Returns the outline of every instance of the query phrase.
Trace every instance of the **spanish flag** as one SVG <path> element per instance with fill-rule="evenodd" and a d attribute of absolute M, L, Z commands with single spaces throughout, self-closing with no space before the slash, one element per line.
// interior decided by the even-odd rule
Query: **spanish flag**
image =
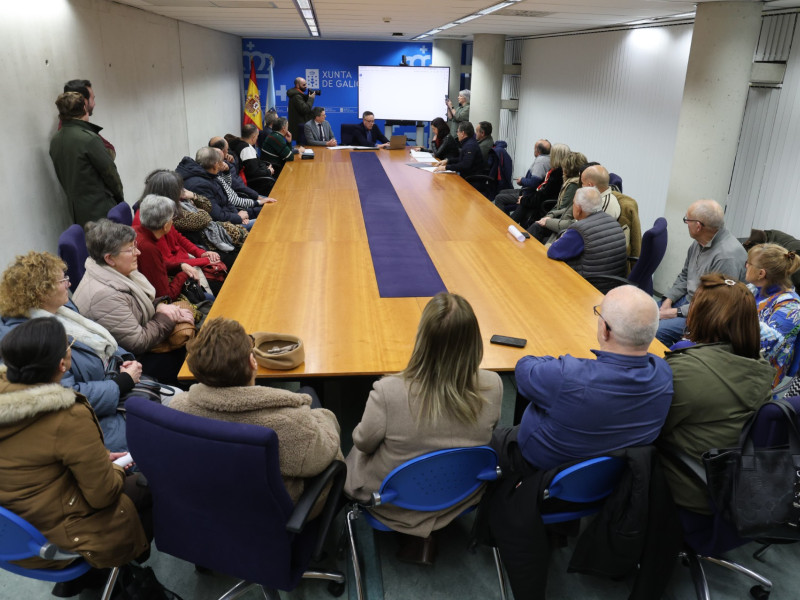
<path fill-rule="evenodd" d="M 256 72 L 253 59 L 251 58 L 251 64 L 250 77 L 245 104 L 244 113 L 243 124 L 254 124 L 259 130 L 263 130 L 262 121 L 262 114 L 259 91 L 257 83 Z"/>

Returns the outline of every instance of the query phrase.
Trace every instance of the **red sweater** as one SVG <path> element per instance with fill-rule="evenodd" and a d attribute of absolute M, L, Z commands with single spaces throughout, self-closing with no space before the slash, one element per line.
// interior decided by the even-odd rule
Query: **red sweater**
<path fill-rule="evenodd" d="M 138 248 L 141 253 L 138 258 L 138 269 L 148 280 L 154 286 L 156 297 L 166 296 L 175 301 L 181 292 L 183 283 L 190 277 L 180 269 L 180 262 L 176 268 L 168 269 L 165 258 L 168 251 L 165 236 L 157 240 L 151 231 L 145 228 L 139 222 L 134 224 L 134 228 L 137 234 L 137 242 Z M 169 272 L 176 273 L 171 282 L 168 276 Z"/>
<path fill-rule="evenodd" d="M 206 251 L 195 245 L 183 235 L 173 226 L 167 234 L 160 241 L 165 241 L 164 245 L 159 247 L 164 249 L 164 260 L 167 267 L 167 271 L 171 273 L 180 269 L 181 263 L 185 263 L 195 266 L 204 266 L 211 263 L 208 258 L 201 255 Z M 139 211 L 136 211 L 133 221 L 133 227 L 137 229 L 140 227 L 140 218 Z"/>

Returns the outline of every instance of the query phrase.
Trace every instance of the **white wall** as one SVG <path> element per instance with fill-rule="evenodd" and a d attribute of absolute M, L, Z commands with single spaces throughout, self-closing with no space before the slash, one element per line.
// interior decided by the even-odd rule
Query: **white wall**
<path fill-rule="evenodd" d="M 117 147 L 117 163 L 128 203 L 137 201 L 146 175 L 155 168 L 174 168 L 184 155 L 192 154 L 212 136 L 238 131 L 242 112 L 241 39 L 103 0 L 40 0 L 34 4 L 8 3 L 0 20 L 0 35 L 4 48 L 0 58 L 0 80 L 16 83 L 15 89 L 4 89 L 3 129 L 6 143 L 0 146 L 0 179 L 3 185 L 0 200 L 0 271 L 18 254 L 34 249 L 55 252 L 59 233 L 70 224 L 65 197 L 57 181 L 48 155 L 49 141 L 57 128 L 57 113 L 54 102 L 67 80 L 75 78 L 91 79 L 98 102 L 91 120 L 104 127 L 103 135 Z"/>
<path fill-rule="evenodd" d="M 515 176 L 523 174 L 533 160 L 533 145 L 539 137 L 567 144 L 574 150 L 583 152 L 590 161 L 597 161 L 623 178 L 624 192 L 638 201 L 643 230 L 649 227 L 664 211 L 692 32 L 691 25 L 676 26 L 526 40 L 523 52 Z"/>

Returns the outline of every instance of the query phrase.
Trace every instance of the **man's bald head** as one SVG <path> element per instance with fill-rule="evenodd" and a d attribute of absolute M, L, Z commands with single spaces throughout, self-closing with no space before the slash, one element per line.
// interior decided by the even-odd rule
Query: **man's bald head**
<path fill-rule="evenodd" d="M 692 204 L 687 211 L 687 218 L 701 222 L 703 226 L 709 229 L 718 230 L 724 226 L 724 211 L 720 204 L 711 199 L 701 199 Z"/>
<path fill-rule="evenodd" d="M 581 175 L 581 183 L 583 187 L 596 187 L 601 193 L 608 189 L 610 179 L 608 170 L 601 165 L 595 165 L 585 168 Z"/>
<path fill-rule="evenodd" d="M 610 329 L 610 335 L 618 345 L 631 351 L 646 351 L 652 342 L 658 328 L 659 320 L 659 311 L 656 303 L 652 297 L 635 286 L 627 285 L 609 290 L 602 303 L 600 312 Z"/>
<path fill-rule="evenodd" d="M 545 139 L 541 139 L 536 142 L 535 147 L 535 153 L 534 151 L 535 156 L 544 155 L 550 155 L 551 145 L 549 141 Z"/>

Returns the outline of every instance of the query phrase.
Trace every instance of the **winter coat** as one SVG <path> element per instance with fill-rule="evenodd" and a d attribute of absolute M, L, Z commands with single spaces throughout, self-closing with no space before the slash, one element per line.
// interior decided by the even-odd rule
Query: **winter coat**
<path fill-rule="evenodd" d="M 317 475 L 326 469 L 333 460 L 344 460 L 340 448 L 340 428 L 335 416 L 331 411 L 324 409 L 311 409 L 311 398 L 306 394 L 300 394 L 281 389 L 261 386 L 212 387 L 199 383 L 191 386 L 189 391 L 175 396 L 170 404 L 170 408 L 205 418 L 263 426 L 274 430 L 279 440 L 280 469 L 286 489 L 293 502 L 297 501 L 304 490 L 304 479 Z M 310 516 L 315 517 L 321 510 L 327 494 L 323 494 L 317 502 Z"/>
<path fill-rule="evenodd" d="M 66 194 L 72 210 L 74 222 L 81 225 L 105 217 L 108 211 L 118 203 L 124 201 L 122 183 L 113 159 L 98 133 L 102 128 L 87 121 L 71 119 L 63 122 L 62 127 L 51 140 L 49 153 L 59 181 Z"/>
<path fill-rule="evenodd" d="M 480 370 L 479 384 L 485 403 L 476 424 L 469 425 L 453 418 L 443 417 L 435 424 L 418 424 L 416 418 L 419 408 L 420 398 L 409 393 L 407 380 L 397 376 L 388 376 L 375 383 L 368 399 L 361 421 L 353 431 L 353 447 L 346 459 L 347 475 L 345 490 L 348 495 L 360 501 L 369 501 L 372 491 L 378 491 L 385 476 L 406 461 L 426 453 L 447 448 L 470 447 L 488 444 L 499 417 L 502 398 L 502 382 L 496 373 Z M 460 503 L 443 511 L 423 512 L 410 511 L 389 505 L 369 509 L 376 518 L 396 531 L 422 537 L 430 535 L 431 531 L 444 527 L 467 508 L 478 503 L 483 492 L 481 487 L 477 492 Z"/>
<path fill-rule="evenodd" d="M 0 505 L 30 522 L 51 542 L 65 550 L 81 553 L 92 566 L 103 568 L 126 564 L 144 552 L 149 546 L 133 503 L 122 491 L 125 474 L 123 469 L 110 462 L 98 422 L 86 399 L 58 383 L 31 386 L 7 382 L 5 366 L 0 366 Z M 57 568 L 67 566 L 64 561 L 50 561 L 31 557 L 18 563 L 28 568 Z"/>
<path fill-rule="evenodd" d="M 86 262 L 86 272 L 73 296 L 73 301 L 82 315 L 102 325 L 113 335 L 118 344 L 135 354 L 145 353 L 168 337 L 174 327 L 174 321 L 165 314 L 156 312 L 149 320 L 129 288 L 136 284 L 132 279 L 129 283 L 109 278 L 105 270 L 89 257 Z M 142 275 L 135 271 L 133 272 L 144 279 Z"/>

